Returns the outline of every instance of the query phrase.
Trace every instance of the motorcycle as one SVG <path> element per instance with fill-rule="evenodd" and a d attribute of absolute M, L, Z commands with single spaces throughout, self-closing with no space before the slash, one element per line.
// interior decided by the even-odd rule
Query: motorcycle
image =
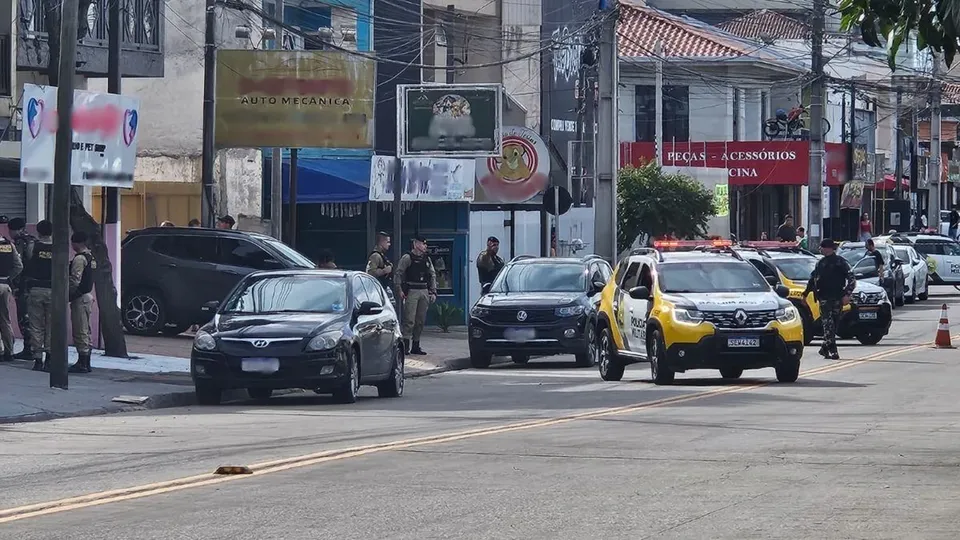
<path fill-rule="evenodd" d="M 805 117 L 809 116 L 806 107 L 802 105 L 798 105 L 788 112 L 782 108 L 777 110 L 775 118 L 771 118 L 765 121 L 763 130 L 765 135 L 769 138 L 774 138 L 778 136 L 782 133 L 787 136 L 798 135 L 806 126 Z M 822 118 L 822 126 L 824 135 L 828 133 L 830 129 L 830 123 L 826 118 Z"/>

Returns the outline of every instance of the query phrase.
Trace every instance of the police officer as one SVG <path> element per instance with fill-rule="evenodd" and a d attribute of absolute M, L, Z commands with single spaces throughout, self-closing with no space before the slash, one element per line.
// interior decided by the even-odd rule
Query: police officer
<path fill-rule="evenodd" d="M 420 340 L 425 322 L 429 304 L 436 300 L 436 275 L 432 262 L 426 253 L 427 249 L 426 240 L 423 236 L 416 236 L 413 241 L 413 249 L 401 257 L 395 272 L 394 278 L 400 298 L 404 301 L 402 331 L 405 351 L 409 345 L 409 354 L 423 355 L 428 354 L 420 347 Z"/>
<path fill-rule="evenodd" d="M 81 231 L 75 231 L 71 238 L 72 247 L 76 255 L 70 264 L 69 281 L 69 293 L 73 341 L 78 353 L 78 361 L 69 368 L 70 373 L 90 373 L 92 369 L 90 364 L 92 344 L 90 322 L 92 308 L 93 272 L 96 268 L 96 262 L 86 244 L 88 238 L 87 234 Z"/>
<path fill-rule="evenodd" d="M 803 294 L 804 298 L 812 292 L 819 303 L 823 327 L 823 344 L 819 352 L 822 356 L 835 360 L 839 360 L 839 355 L 836 345 L 836 326 L 843 305 L 848 302 L 856 284 L 853 272 L 846 260 L 836 254 L 836 245 L 832 239 L 825 239 L 821 242 L 820 250 L 824 257 L 819 260 L 812 273 Z"/>
<path fill-rule="evenodd" d="M 505 264 L 503 260 L 498 254 L 500 244 L 499 239 L 494 236 L 490 236 L 487 240 L 487 248 L 478 255 L 476 265 L 481 286 L 493 282 Z"/>
<path fill-rule="evenodd" d="M 386 291 L 390 291 L 394 288 L 391 282 L 391 276 L 393 269 L 386 255 L 391 245 L 391 237 L 386 233 L 381 231 L 376 234 L 376 245 L 369 255 L 365 272 L 377 279 Z"/>
<path fill-rule="evenodd" d="M 28 260 L 24 273 L 24 279 L 29 290 L 27 298 L 27 308 L 31 340 L 31 351 L 34 362 L 33 371 L 47 370 L 49 355 L 50 330 L 49 326 L 51 303 L 52 260 L 53 254 L 52 223 L 47 220 L 41 220 L 36 226 L 39 237 L 34 244 L 32 256 Z"/>
<path fill-rule="evenodd" d="M 26 277 L 22 274 L 12 279 L 10 284 L 14 292 L 17 314 L 17 321 L 23 341 L 23 350 L 14 356 L 14 359 L 33 360 L 31 349 L 32 340 L 30 336 L 30 332 L 27 302 L 29 288 Z M 22 218 L 12 218 L 7 225 L 13 240 L 15 248 L 22 260 L 22 264 L 26 266 L 32 255 L 36 238 L 26 230 L 26 221 Z"/>
<path fill-rule="evenodd" d="M 15 248 L 14 244 L 0 235 L 0 336 L 3 346 L 3 353 L 0 357 L 0 362 L 13 362 L 14 335 L 10 319 L 8 304 L 13 294 L 10 284 L 23 270 L 22 260 Z"/>

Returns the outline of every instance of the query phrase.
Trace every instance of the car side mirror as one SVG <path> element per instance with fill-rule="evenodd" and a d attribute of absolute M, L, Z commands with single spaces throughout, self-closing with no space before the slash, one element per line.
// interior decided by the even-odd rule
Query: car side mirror
<path fill-rule="evenodd" d="M 481 294 L 485 295 L 489 293 L 491 289 L 492 285 L 492 283 L 483 283 L 481 287 Z"/>
<path fill-rule="evenodd" d="M 212 300 L 214 301 L 209 301 L 203 304 L 201 309 L 205 312 L 214 312 L 219 308 L 220 302 L 216 300 Z"/>
<path fill-rule="evenodd" d="M 630 289 L 629 294 L 632 299 L 639 300 L 649 300 L 650 296 L 650 292 L 648 288 L 643 286 L 638 286 Z"/>
<path fill-rule="evenodd" d="M 605 283 L 602 281 L 597 280 L 592 282 L 592 289 L 591 294 L 595 294 L 601 292 L 605 287 Z"/>
<path fill-rule="evenodd" d="M 365 301 L 360 303 L 358 307 L 358 315 L 376 315 L 382 313 L 383 309 L 383 306 L 376 302 L 369 301 Z"/>
<path fill-rule="evenodd" d="M 779 283 L 779 279 L 775 276 L 766 276 L 766 278 L 765 278 L 769 285 L 774 286 L 778 285 Z"/>
<path fill-rule="evenodd" d="M 775 293 L 780 297 L 785 299 L 789 297 L 790 290 L 786 286 L 782 285 L 776 285 L 774 288 Z"/>

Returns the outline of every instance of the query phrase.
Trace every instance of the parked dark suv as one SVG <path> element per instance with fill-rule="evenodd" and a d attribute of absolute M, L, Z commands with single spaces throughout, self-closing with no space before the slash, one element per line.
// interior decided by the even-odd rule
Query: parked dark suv
<path fill-rule="evenodd" d="M 203 305 L 212 300 L 222 301 L 243 277 L 257 270 L 273 270 L 293 268 L 316 268 L 308 258 L 269 236 L 232 230 L 170 227 L 155 227 L 131 231 L 122 243 L 122 319 L 127 332 L 141 335 L 161 333 L 171 335 L 179 334 L 194 324 L 209 322 L 210 313 L 203 310 Z"/>

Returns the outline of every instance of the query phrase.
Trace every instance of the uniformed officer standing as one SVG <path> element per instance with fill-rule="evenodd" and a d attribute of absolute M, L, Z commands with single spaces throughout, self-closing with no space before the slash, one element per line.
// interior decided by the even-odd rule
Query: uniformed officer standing
<path fill-rule="evenodd" d="M 52 223 L 47 220 L 41 220 L 37 225 L 37 232 L 39 237 L 34 244 L 33 253 L 27 262 L 24 274 L 24 280 L 29 290 L 27 301 L 27 308 L 31 340 L 31 351 L 34 362 L 33 371 L 46 370 L 48 366 L 50 334 L 52 271 L 53 245 L 52 234 Z"/>
<path fill-rule="evenodd" d="M 426 239 L 418 235 L 413 241 L 413 249 L 401 257 L 395 272 L 394 278 L 400 298 L 404 300 L 402 331 L 405 350 L 409 346 L 409 353 L 419 355 L 428 354 L 420 347 L 420 340 L 425 322 L 429 304 L 436 300 L 436 275 L 432 262 L 426 254 L 427 249 Z"/>
<path fill-rule="evenodd" d="M 90 373 L 92 369 L 90 364 L 92 344 L 90 321 L 92 308 L 93 272 L 96 268 L 96 262 L 86 244 L 88 239 L 87 234 L 81 231 L 75 231 L 71 238 L 72 247 L 76 255 L 70 264 L 69 281 L 69 293 L 71 316 L 71 323 L 74 345 L 78 353 L 78 361 L 69 368 L 70 373 Z"/>
<path fill-rule="evenodd" d="M 0 336 L 3 346 L 3 353 L 0 357 L 0 362 L 9 362 L 13 361 L 14 336 L 10 318 L 8 304 L 13 294 L 10 284 L 12 280 L 16 279 L 23 269 L 22 260 L 15 248 L 14 244 L 0 235 Z"/>
<path fill-rule="evenodd" d="M 487 239 L 487 249 L 479 254 L 476 262 L 480 284 L 482 286 L 493 282 L 505 265 L 504 261 L 498 254 L 499 247 L 500 243 L 498 238 L 492 236 Z"/>
<path fill-rule="evenodd" d="M 393 287 L 391 280 L 391 275 L 393 268 L 386 255 L 391 245 L 391 237 L 386 233 L 381 231 L 376 234 L 376 244 L 373 251 L 369 254 L 365 272 L 377 279 L 386 291 L 391 291 Z"/>
<path fill-rule="evenodd" d="M 846 260 L 836 254 L 836 243 L 830 239 L 824 239 L 821 243 L 821 252 L 825 256 L 818 261 L 811 275 L 806 288 L 803 293 L 804 298 L 812 292 L 819 303 L 823 327 L 823 344 L 819 352 L 821 356 L 835 360 L 839 360 L 839 355 L 836 345 L 836 323 L 840 316 L 843 305 L 848 301 L 856 285 L 854 274 Z"/>
<path fill-rule="evenodd" d="M 30 336 L 30 332 L 27 302 L 29 287 L 23 273 L 10 282 L 16 301 L 17 321 L 23 341 L 23 350 L 14 356 L 14 359 L 33 360 L 31 349 L 32 340 Z M 26 221 L 22 218 L 12 218 L 7 225 L 13 240 L 15 248 L 22 261 L 25 267 L 32 256 L 36 238 L 26 230 Z"/>

